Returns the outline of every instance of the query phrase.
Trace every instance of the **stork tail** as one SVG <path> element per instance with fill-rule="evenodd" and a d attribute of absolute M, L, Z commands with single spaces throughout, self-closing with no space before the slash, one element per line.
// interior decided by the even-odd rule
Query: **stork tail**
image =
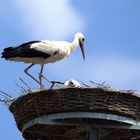
<path fill-rule="evenodd" d="M 1 58 L 9 59 L 7 58 L 9 58 L 11 53 L 14 49 L 14 47 L 7 47 L 9 48 L 5 48 L 1 54 L 2 55 Z"/>

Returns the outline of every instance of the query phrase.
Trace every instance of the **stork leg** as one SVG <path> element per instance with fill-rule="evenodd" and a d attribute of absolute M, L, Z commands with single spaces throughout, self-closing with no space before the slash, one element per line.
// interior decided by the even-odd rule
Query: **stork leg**
<path fill-rule="evenodd" d="M 42 83 L 42 74 L 44 66 L 42 63 L 41 68 L 39 75 L 40 87 L 40 89 L 44 89 L 44 87 Z"/>
<path fill-rule="evenodd" d="M 35 65 L 36 64 L 32 64 L 23 71 L 31 78 L 35 81 L 40 85 L 40 82 L 34 77 L 29 73 L 28 72 L 29 69 Z"/>

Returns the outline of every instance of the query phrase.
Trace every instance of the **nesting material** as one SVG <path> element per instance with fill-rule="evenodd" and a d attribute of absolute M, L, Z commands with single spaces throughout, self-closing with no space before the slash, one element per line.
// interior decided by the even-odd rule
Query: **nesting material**
<path fill-rule="evenodd" d="M 13 114 L 15 118 L 17 125 L 20 131 L 21 130 L 24 124 L 33 119 L 40 116 L 45 115 L 64 112 L 96 112 L 112 114 L 127 116 L 136 120 L 140 120 L 140 97 L 137 95 L 133 93 L 129 92 L 113 91 L 105 89 L 99 88 L 62 88 L 60 89 L 54 89 L 38 91 L 26 94 L 17 98 L 17 99 L 13 101 L 9 108 L 10 110 Z"/>

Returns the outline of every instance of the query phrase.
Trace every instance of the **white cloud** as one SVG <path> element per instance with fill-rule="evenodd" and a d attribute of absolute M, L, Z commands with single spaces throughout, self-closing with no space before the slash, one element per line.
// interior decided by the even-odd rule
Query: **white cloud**
<path fill-rule="evenodd" d="M 27 27 L 30 31 L 33 37 L 39 38 L 43 38 L 60 39 L 64 38 L 63 39 L 68 37 L 76 32 L 83 30 L 84 25 L 84 21 L 82 17 L 71 4 L 70 1 L 70 0 L 38 0 L 15 0 L 16 8 L 18 8 L 18 10 L 21 16 L 22 20 L 22 24 Z"/>

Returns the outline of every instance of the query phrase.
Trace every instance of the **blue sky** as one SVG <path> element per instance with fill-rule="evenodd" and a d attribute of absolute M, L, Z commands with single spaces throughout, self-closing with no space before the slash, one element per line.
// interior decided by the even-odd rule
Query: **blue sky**
<path fill-rule="evenodd" d="M 0 53 L 6 47 L 11 46 L 15 46 L 27 41 L 39 39 L 62 40 L 72 41 L 74 34 L 80 31 L 85 35 L 85 42 L 86 59 L 85 63 L 82 59 L 81 53 L 79 48 L 68 58 L 60 62 L 53 64 L 54 65 L 48 64 L 44 70 L 44 76 L 51 80 L 65 81 L 72 78 L 78 81 L 84 81 L 86 84 L 90 80 L 101 83 L 104 81 L 111 86 L 118 89 L 133 89 L 140 93 L 140 7 L 140 0 L 89 0 L 85 1 L 77 0 L 60 0 L 62 1 L 54 0 L 22 0 L 4 1 L 0 0 Z M 39 86 L 26 76 L 23 71 L 28 65 L 23 63 L 8 62 L 1 58 L 0 63 L 1 72 L 0 75 L 1 78 L 0 83 L 0 89 L 8 93 L 10 92 L 13 96 L 18 96 L 15 81 L 21 84 L 18 78 L 20 76 L 34 88 L 39 88 Z M 1 132 L 0 139 L 7 140 L 12 139 L 16 140 L 23 139 L 20 132 L 17 130 L 15 122 L 12 116 L 5 105 L 1 103 L 0 110 L 1 117 L 0 122 L 0 128 Z M 37 76 L 40 66 L 35 66 L 30 72 Z"/>

